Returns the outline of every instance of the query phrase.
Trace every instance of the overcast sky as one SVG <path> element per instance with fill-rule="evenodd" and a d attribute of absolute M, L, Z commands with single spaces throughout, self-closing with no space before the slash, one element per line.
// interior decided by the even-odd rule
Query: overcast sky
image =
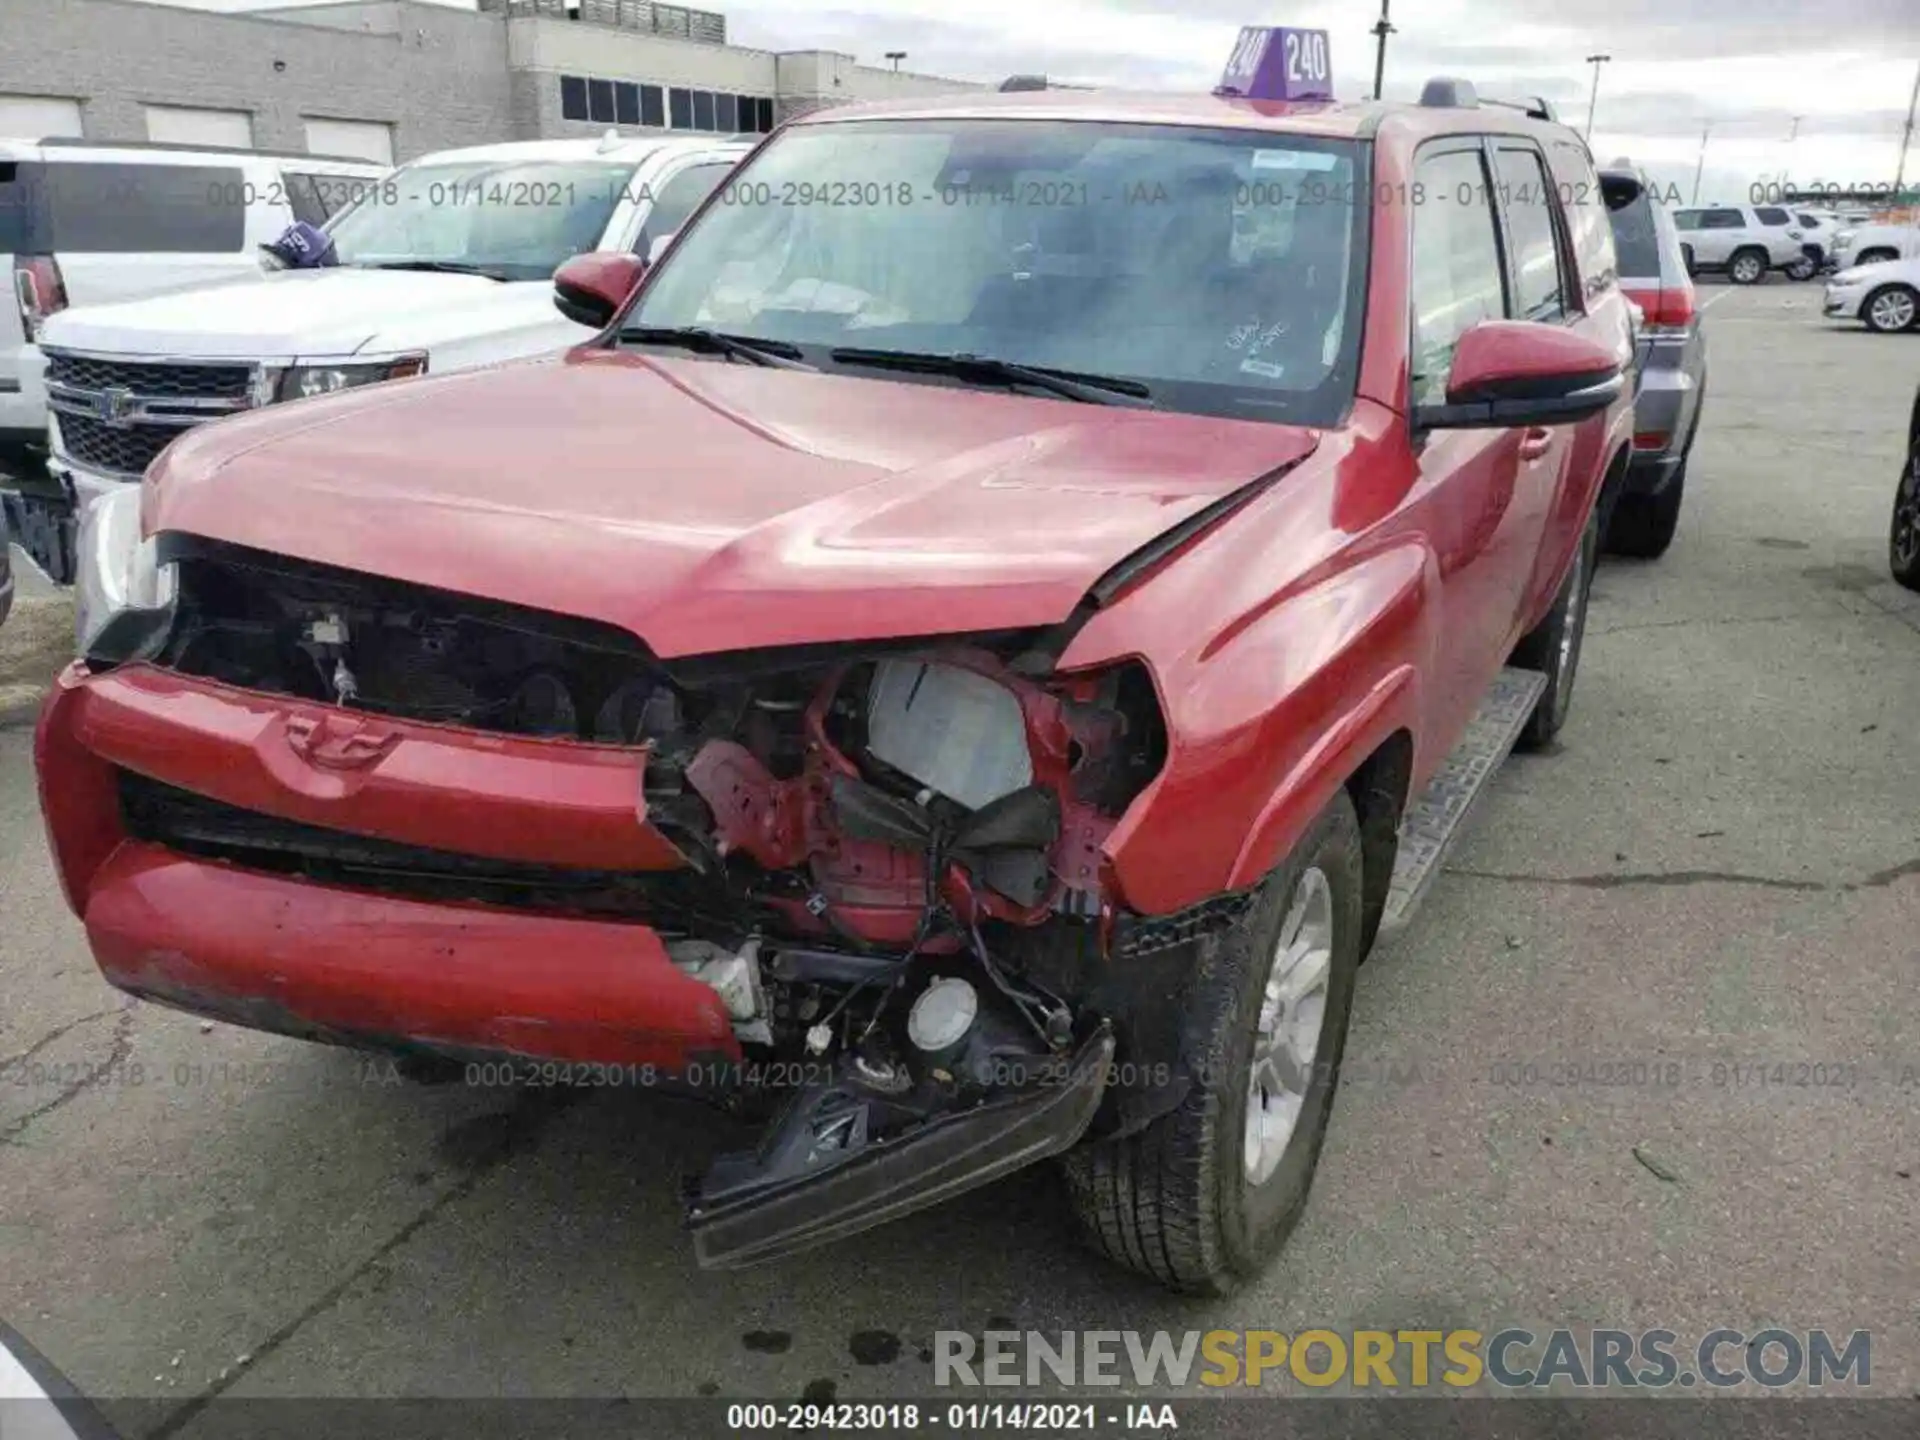
<path fill-rule="evenodd" d="M 1703 127 L 1711 126 L 1701 199 L 1737 199 L 1756 180 L 1891 182 L 1920 54 L 1920 0 L 1478 0 L 1398 0 L 1387 58 L 1387 97 L 1411 99 L 1432 74 L 1463 75 L 1489 94 L 1545 94 L 1573 122 L 1584 127 L 1593 71 L 1583 57 L 1606 52 L 1592 141 L 1601 161 L 1630 156 L 1690 198 Z M 1378 0 L 1298 0 L 1275 6 L 1236 0 L 823 0 L 706 0 L 705 7 L 726 13 L 733 43 L 770 49 L 832 48 L 877 65 L 888 50 L 907 50 L 905 68 L 985 81 L 1041 70 L 1061 79 L 1153 89 L 1210 88 L 1244 23 L 1292 24 L 1329 30 L 1338 96 L 1355 99 L 1371 92 Z M 170 0 L 215 9 L 249 9 L 260 0 Z M 1920 174 L 1919 139 L 1906 164 L 1909 180 Z M 438 0 L 471 9 L 473 0 Z"/>

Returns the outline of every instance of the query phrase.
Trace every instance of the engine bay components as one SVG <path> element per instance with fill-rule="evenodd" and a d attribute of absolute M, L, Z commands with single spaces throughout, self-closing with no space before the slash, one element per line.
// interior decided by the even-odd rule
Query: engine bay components
<path fill-rule="evenodd" d="M 875 664 L 867 702 L 867 748 L 870 755 L 965 808 L 975 811 L 1032 783 L 1032 764 L 1019 702 L 1009 690 L 977 672 L 929 661 L 888 659 Z"/>

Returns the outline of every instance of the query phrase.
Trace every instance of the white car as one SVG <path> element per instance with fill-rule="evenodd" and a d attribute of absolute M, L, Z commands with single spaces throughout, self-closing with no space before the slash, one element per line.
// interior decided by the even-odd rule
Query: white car
<path fill-rule="evenodd" d="M 1828 318 L 1859 320 L 1878 333 L 1894 333 L 1915 329 L 1920 323 L 1920 255 L 1909 258 L 1848 267 L 1831 277 L 1826 286 L 1822 313 Z"/>
<path fill-rule="evenodd" d="M 1818 267 L 1804 251 L 1804 236 L 1791 211 L 1779 205 L 1712 205 L 1674 210 L 1673 217 L 1689 273 L 1722 269 L 1735 284 L 1756 284 L 1771 270 L 1783 270 L 1794 278 L 1809 278 Z"/>
<path fill-rule="evenodd" d="M 1870 223 L 1842 232 L 1837 238 L 1836 254 L 1843 264 L 1866 265 L 1888 260 L 1910 259 L 1920 255 L 1920 224 L 1898 224 Z"/>
<path fill-rule="evenodd" d="M 49 319 L 68 307 L 110 303 L 259 275 L 258 247 L 298 220 L 320 225 L 388 171 L 384 165 L 314 156 L 61 139 L 0 140 L 0 272 L 7 276 L 8 294 L 0 297 L 0 446 L 14 456 L 45 441 L 47 418 L 37 339 Z"/>
<path fill-rule="evenodd" d="M 338 265 L 260 274 L 250 283 L 124 305 L 72 310 L 50 318 L 41 331 L 51 418 L 47 467 L 64 494 L 58 546 L 32 551 L 54 580 L 66 583 L 78 516 L 95 497 L 137 481 L 162 449 L 187 427 L 260 406 L 428 372 L 443 373 L 555 352 L 595 333 L 556 310 L 553 273 L 566 259 L 596 250 L 648 254 L 718 187 L 752 145 L 727 137 L 640 139 L 523 142 L 443 152 L 407 163 L 327 225 Z"/>

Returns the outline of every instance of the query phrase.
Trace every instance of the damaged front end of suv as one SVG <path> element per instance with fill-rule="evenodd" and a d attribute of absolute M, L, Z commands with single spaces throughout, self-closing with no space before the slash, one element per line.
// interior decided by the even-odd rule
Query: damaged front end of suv
<path fill-rule="evenodd" d="M 224 689 L 290 698 L 297 708 L 367 720 L 314 763 L 351 770 L 356 746 L 377 753 L 381 723 L 436 726 L 642 757 L 631 820 L 657 843 L 659 860 L 614 867 L 536 866 L 418 847 L 246 811 L 124 771 L 118 782 L 129 834 L 171 851 L 324 884 L 432 900 L 628 922 L 655 933 L 674 967 L 719 995 L 733 1031 L 718 1090 L 729 1102 L 771 1097 L 780 1103 L 756 1153 L 722 1156 L 688 1193 L 688 1217 L 703 1265 L 747 1264 L 835 1238 L 947 1198 L 1163 1107 L 1138 1083 L 1113 1088 L 1117 1058 L 1170 1057 L 1153 965 L 1114 966 L 1181 927 L 1126 912 L 1102 851 L 1109 834 L 1165 764 L 1167 737 L 1152 678 L 1137 660 L 1078 674 L 1057 671 L 1058 634 L 1032 631 L 784 648 L 663 661 L 618 629 L 177 535 L 159 556 L 170 572 L 164 609 L 95 643 L 95 673 L 130 659 Z"/>

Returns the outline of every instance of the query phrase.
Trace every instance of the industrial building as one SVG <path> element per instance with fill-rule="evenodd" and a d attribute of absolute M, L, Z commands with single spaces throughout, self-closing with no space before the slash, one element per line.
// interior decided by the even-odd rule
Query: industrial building
<path fill-rule="evenodd" d="M 641 0 L 480 0 L 477 12 L 403 0 L 373 0 L 219 13 L 130 0 L 0 0 L 0 136 L 66 136 L 291 150 L 398 162 L 432 150 L 504 140 L 624 133 L 765 131 L 785 117 L 834 104 L 985 88 L 965 82 L 858 63 L 855 57 L 828 51 L 772 52 L 729 45 L 723 14 Z"/>

